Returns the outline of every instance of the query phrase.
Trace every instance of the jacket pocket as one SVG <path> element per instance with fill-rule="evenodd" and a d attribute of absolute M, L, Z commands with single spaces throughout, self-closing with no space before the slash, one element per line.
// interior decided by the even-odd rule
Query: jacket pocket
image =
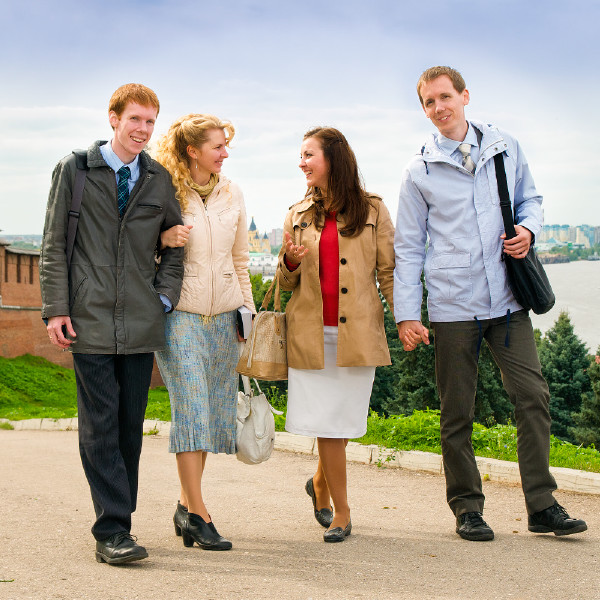
<path fill-rule="evenodd" d="M 85 276 L 72 288 L 74 293 L 72 293 L 69 305 L 71 316 L 75 311 L 75 310 L 85 295 L 86 288 L 87 276 Z"/>
<path fill-rule="evenodd" d="M 469 300 L 472 296 L 472 285 L 470 267 L 470 254 L 467 252 L 456 252 L 454 253 L 444 253 L 434 254 L 431 260 L 429 268 L 428 286 L 428 290 L 432 300 L 435 301 L 439 300 L 462 301 Z"/>

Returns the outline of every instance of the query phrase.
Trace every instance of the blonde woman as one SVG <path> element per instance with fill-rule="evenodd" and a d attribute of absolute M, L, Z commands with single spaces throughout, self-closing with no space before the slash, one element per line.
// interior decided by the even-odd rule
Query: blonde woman
<path fill-rule="evenodd" d="M 205 114 L 190 114 L 174 122 L 159 145 L 156 158 L 170 173 L 181 208 L 184 225 L 174 227 L 160 235 L 163 247 L 184 246 L 184 277 L 180 300 L 173 312 L 166 317 L 167 349 L 157 354 L 157 361 L 170 396 L 172 415 L 169 451 L 175 453 L 182 493 L 173 519 L 176 533 L 183 536 L 184 545 L 189 547 L 196 543 L 205 550 L 229 550 L 233 545 L 217 532 L 203 499 L 201 484 L 207 453 L 235 453 L 236 396 L 238 379 L 235 369 L 238 357 L 236 323 L 236 309 L 243 305 L 255 313 L 249 277 L 246 214 L 243 197 L 239 187 L 221 174 L 222 163 L 228 156 L 227 149 L 234 135 L 233 124 Z"/>

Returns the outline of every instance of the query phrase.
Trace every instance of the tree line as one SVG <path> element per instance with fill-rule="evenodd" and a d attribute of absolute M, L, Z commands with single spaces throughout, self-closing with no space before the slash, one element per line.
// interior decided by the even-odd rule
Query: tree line
<path fill-rule="evenodd" d="M 550 411 L 552 419 L 552 434 L 571 443 L 600 448 L 600 347 L 595 355 L 590 355 L 586 346 L 575 333 L 567 312 L 561 312 L 553 327 L 543 335 L 536 328 L 535 337 L 543 373 L 550 390 Z M 371 409 L 382 415 L 411 415 L 414 410 L 439 409 L 440 404 L 435 377 L 433 345 L 420 344 L 411 352 L 405 352 L 399 339 L 393 313 L 384 301 L 384 324 L 392 361 L 391 365 L 377 368 L 371 399 Z M 514 423 L 514 408 L 503 387 L 501 374 L 485 342 L 481 346 L 478 366 L 479 374 L 476 396 L 474 421 L 485 425 Z M 262 280 L 261 274 L 250 276 L 257 309 L 261 304 L 271 282 Z M 430 327 L 427 309 L 427 292 L 425 284 L 421 318 L 424 325 Z M 269 382 L 281 394 L 287 392 L 287 382 Z M 281 292 L 283 311 L 290 296 L 290 292 Z"/>

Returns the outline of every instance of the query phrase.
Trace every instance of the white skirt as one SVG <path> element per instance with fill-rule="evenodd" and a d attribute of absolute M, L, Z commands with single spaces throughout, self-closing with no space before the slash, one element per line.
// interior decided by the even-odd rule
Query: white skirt
<path fill-rule="evenodd" d="M 324 370 L 288 369 L 288 398 L 285 428 L 288 432 L 313 437 L 358 439 L 366 433 L 369 404 L 375 373 L 375 366 L 357 367 L 336 367 L 338 327 L 333 326 L 324 326 Z"/>

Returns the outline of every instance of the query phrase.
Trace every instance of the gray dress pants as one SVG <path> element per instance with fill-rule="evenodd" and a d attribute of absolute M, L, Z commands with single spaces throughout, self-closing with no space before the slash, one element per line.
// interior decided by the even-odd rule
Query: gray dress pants
<path fill-rule="evenodd" d="M 441 445 L 446 482 L 447 502 L 456 516 L 472 511 L 483 512 L 484 500 L 480 475 L 476 463 L 471 441 L 477 380 L 478 348 L 482 338 L 486 341 L 501 372 L 504 387 L 515 408 L 519 467 L 527 511 L 530 515 L 554 504 L 553 492 L 556 488 L 556 482 L 549 470 L 549 455 L 550 437 L 549 390 L 543 377 L 534 339 L 532 324 L 527 311 L 519 311 L 507 317 L 476 321 L 433 323 L 436 371 L 436 379 L 441 401 Z"/>

